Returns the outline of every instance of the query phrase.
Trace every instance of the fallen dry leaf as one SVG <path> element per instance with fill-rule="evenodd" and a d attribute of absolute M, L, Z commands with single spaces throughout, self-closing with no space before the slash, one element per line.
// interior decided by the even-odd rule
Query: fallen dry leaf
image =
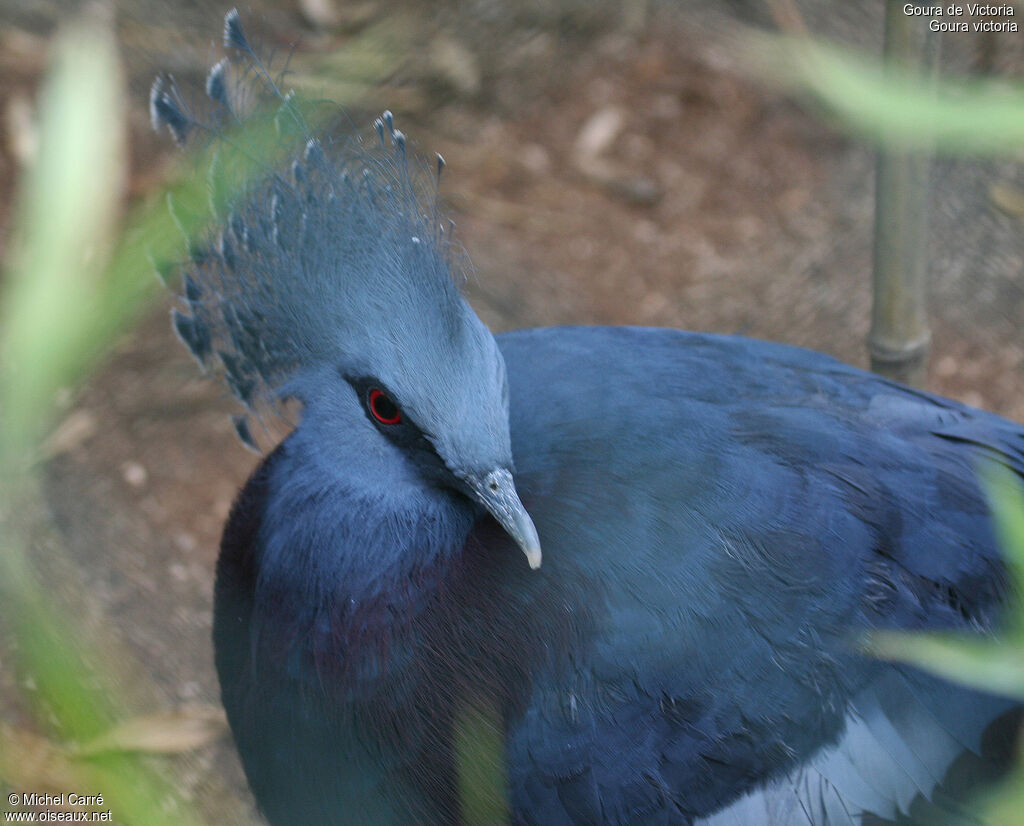
<path fill-rule="evenodd" d="M 67 416 L 44 441 L 42 453 L 45 458 L 50 459 L 64 453 L 71 452 L 94 436 L 98 429 L 98 422 L 95 416 L 90 410 L 80 409 L 74 411 Z"/>
<path fill-rule="evenodd" d="M 989 195 L 995 206 L 1010 216 L 1020 219 L 1024 219 L 1024 191 L 1010 186 L 996 183 L 989 186 Z"/>
<path fill-rule="evenodd" d="M 195 705 L 139 717 L 120 723 L 98 737 L 73 749 L 72 753 L 79 757 L 88 757 L 111 752 L 140 752 L 164 754 L 172 754 L 194 750 L 212 742 L 221 736 L 227 729 L 226 719 L 222 710 L 211 706 Z"/>
<path fill-rule="evenodd" d="M 23 729 L 0 723 L 0 777 L 8 788 L 54 793 L 79 787 L 79 775 L 73 761 L 65 748 L 45 738 Z"/>

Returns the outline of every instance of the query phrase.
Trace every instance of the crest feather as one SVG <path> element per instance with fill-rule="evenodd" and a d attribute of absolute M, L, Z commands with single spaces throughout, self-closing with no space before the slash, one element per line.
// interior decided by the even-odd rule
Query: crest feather
<path fill-rule="evenodd" d="M 212 68 L 205 83 L 207 119 L 196 116 L 173 81 L 158 77 L 151 91 L 150 106 L 154 128 L 168 127 L 178 144 L 202 143 L 214 149 L 208 172 L 211 203 L 220 225 L 207 237 L 191 242 L 183 269 L 183 310 L 174 310 L 173 325 L 179 337 L 205 368 L 217 374 L 251 411 L 276 399 L 283 386 L 297 376 L 331 362 L 360 338 L 389 332 L 369 327 L 368 318 L 381 320 L 382 308 L 390 306 L 415 311 L 427 305 L 442 314 L 457 312 L 458 294 L 451 277 L 449 236 L 441 231 L 436 204 L 436 174 L 408 158 L 405 137 L 387 111 L 375 123 L 377 140 L 365 141 L 356 134 L 316 137 L 308 125 L 323 108 L 309 104 L 290 91 L 283 93 L 249 44 L 236 10 L 226 17 L 224 42 L 233 53 Z M 287 150 L 281 168 L 260 167 L 247 128 L 269 109 L 273 116 L 278 147 Z M 239 170 L 251 171 L 255 163 L 258 171 L 242 193 L 232 190 Z M 235 420 L 242 441 L 253 442 L 247 418 Z"/>

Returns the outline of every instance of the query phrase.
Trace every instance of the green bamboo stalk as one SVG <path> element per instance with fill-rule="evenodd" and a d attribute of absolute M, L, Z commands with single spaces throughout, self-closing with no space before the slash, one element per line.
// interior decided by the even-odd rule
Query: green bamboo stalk
<path fill-rule="evenodd" d="M 919 386 L 924 385 L 930 336 L 926 303 L 927 299 L 929 179 L 931 153 L 929 149 L 912 148 L 892 141 L 880 150 L 877 164 L 872 323 L 868 341 L 872 369 L 888 378 Z M 926 81 L 934 78 L 938 63 L 939 37 L 928 28 L 929 18 L 905 15 L 903 3 L 887 0 L 885 59 L 886 67 Z"/>

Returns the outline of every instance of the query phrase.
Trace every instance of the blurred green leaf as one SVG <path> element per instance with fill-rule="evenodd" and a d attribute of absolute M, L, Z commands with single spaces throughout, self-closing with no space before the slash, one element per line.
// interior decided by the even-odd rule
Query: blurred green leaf
<path fill-rule="evenodd" d="M 466 704 L 455 723 L 455 751 L 457 764 L 459 797 L 463 822 L 493 826 L 509 823 L 507 780 L 504 759 L 505 752 L 504 727 L 500 713 L 492 704 L 485 707 Z"/>
<path fill-rule="evenodd" d="M 868 652 L 880 658 L 913 664 L 945 678 L 982 690 L 1014 697 L 1024 700 L 1024 650 L 1017 642 L 965 635 L 887 632 L 876 632 L 869 635 L 866 645 Z"/>
<path fill-rule="evenodd" d="M 1024 809 L 1024 776 L 1018 768 L 1007 781 L 997 786 L 997 791 L 983 795 L 979 802 L 979 808 L 983 815 L 979 821 L 987 826 L 1020 826 Z"/>
<path fill-rule="evenodd" d="M 52 726 L 64 741 L 90 739 L 108 727 L 116 716 L 117 701 L 101 669 L 104 660 L 88 649 L 51 594 L 38 588 L 26 559 L 27 535 L 17 519 L 41 498 L 28 460 L 38 452 L 38 441 L 53 418 L 56 389 L 74 381 L 144 298 L 143 279 L 152 283 L 143 255 L 123 255 L 124 243 L 111 255 L 122 190 L 123 167 L 121 92 L 115 46 L 110 31 L 100 26 L 80 24 L 67 29 L 56 41 L 54 62 L 40 93 L 41 139 L 39 155 L 23 181 L 2 300 L 0 338 L 0 511 L 5 518 L 0 525 L 0 603 L 6 628 L 15 634 L 18 671 L 33 678 L 36 715 L 44 726 Z M 26 763 L 26 736 L 5 728 L 0 739 L 0 765 L 8 782 L 27 783 L 39 775 L 44 785 L 73 780 L 73 791 L 103 794 L 118 823 L 155 825 L 195 823 L 168 786 L 134 758 L 120 754 L 70 761 L 62 747 L 42 747 L 49 741 L 37 736 L 29 749 L 41 762 Z"/>
<path fill-rule="evenodd" d="M 980 473 L 992 511 L 996 534 L 1012 577 L 1018 611 L 1017 627 L 1024 638 L 1024 493 L 1018 476 L 1003 465 L 992 460 L 981 465 Z"/>
<path fill-rule="evenodd" d="M 1007 606 L 1002 635 L 998 637 L 944 633 L 874 632 L 867 636 L 866 645 L 868 652 L 881 658 L 911 663 L 939 675 L 975 688 L 1024 700 L 1024 603 L 1020 600 L 1024 590 L 1024 497 L 1017 476 L 1006 467 L 994 461 L 987 461 L 980 467 L 980 475 L 990 503 L 997 537 L 1004 554 L 1011 580 L 1011 597 Z"/>
<path fill-rule="evenodd" d="M 4 424 L 6 456 L 25 447 L 25 442 L 38 434 L 39 421 L 52 406 L 53 391 L 68 379 L 68 352 L 78 348 L 92 315 L 98 310 L 95 285 L 103 266 L 120 199 L 122 178 L 121 99 L 116 52 L 111 33 L 91 26 L 68 31 L 57 41 L 55 64 L 44 86 L 41 99 L 41 140 L 39 153 L 22 186 L 12 268 L 7 272 L 0 338 Z"/>
<path fill-rule="evenodd" d="M 120 197 L 121 163 L 118 134 L 122 122 L 116 55 L 111 34 L 99 27 L 88 26 L 66 31 L 56 44 L 56 59 L 41 94 L 41 150 L 23 185 L 13 266 L 6 276 L 0 344 L 0 411 L 4 417 L 0 447 L 0 493 L 3 511 L 16 514 L 32 491 L 24 463 L 52 410 L 55 391 L 67 378 L 68 351 L 78 346 L 84 327 L 85 310 L 94 300 L 94 285 Z M 12 535 L 10 522 L 3 525 L 4 553 L 0 559 L 5 615 L 17 634 L 23 658 L 35 674 L 42 696 L 65 730 L 75 736 L 93 734 L 110 715 L 97 692 L 85 703 L 79 686 L 92 684 L 71 638 L 34 587 L 26 565 L 20 537 Z"/>
<path fill-rule="evenodd" d="M 6 630 L 14 632 L 18 671 L 34 680 L 34 709 L 41 728 L 53 728 L 58 742 L 80 744 L 69 748 L 7 728 L 0 732 L 0 772 L 6 781 L 31 789 L 33 777 L 42 785 L 69 784 L 58 790 L 103 793 L 117 822 L 153 826 L 196 823 L 169 785 L 129 751 L 178 751 L 206 742 L 224 728 L 218 714 L 181 720 L 177 712 L 115 724 L 123 705 L 105 672 L 123 656 L 103 656 L 66 617 L 53 592 L 38 587 L 27 556 L 29 532 L 12 516 L 35 512 L 41 498 L 32 460 L 57 452 L 80 437 L 82 422 L 43 439 L 52 425 L 57 389 L 77 383 L 156 289 L 153 267 L 170 273 L 187 248 L 224 212 L 254 176 L 263 176 L 294 145 L 282 140 L 273 113 L 248 119 L 245 129 L 224 138 L 239 150 L 231 164 L 216 164 L 216 145 L 201 146 L 178 182 L 134 210 L 123 233 L 115 234 L 124 162 L 119 130 L 122 124 L 116 54 L 109 30 L 83 25 L 68 29 L 57 41 L 54 64 L 41 95 L 41 148 L 33 168 L 26 174 L 16 213 L 16 228 L 5 275 L 0 317 L 0 605 Z M 333 111 L 307 113 L 312 130 Z M 24 764 L 27 743 L 39 761 Z"/>
<path fill-rule="evenodd" d="M 186 250 L 186 239 L 200 238 L 229 202 L 294 148 L 281 140 L 273 113 L 249 117 L 243 130 L 225 136 L 225 142 L 244 147 L 231 164 L 217 163 L 216 145 L 206 146 L 183 165 L 184 173 L 177 182 L 130 213 L 125 232 L 113 240 L 109 231 L 120 194 L 120 172 L 111 170 L 110 160 L 121 156 L 91 140 L 80 142 L 79 135 L 116 135 L 120 114 L 107 95 L 96 92 L 104 72 L 114 72 L 113 44 L 107 39 L 85 32 L 67 38 L 70 53 L 62 58 L 44 92 L 42 147 L 36 167 L 29 173 L 16 236 L 21 240 L 9 271 L 0 316 L 0 409 L 5 419 L 0 448 L 8 463 L 18 467 L 51 425 L 55 391 L 77 381 L 159 287 L 153 271 L 172 272 Z M 322 107 L 303 112 L 313 132 L 333 111 Z M 64 166 L 90 170 L 67 177 Z M 96 106 L 79 105 L 94 98 Z M 102 59 L 87 45 L 93 42 Z"/>
<path fill-rule="evenodd" d="M 877 61 L 856 55 L 836 45 L 823 45 L 805 38 L 760 38 L 754 38 L 752 54 L 757 64 L 785 82 L 812 95 L 812 99 L 851 130 L 874 140 L 906 147 L 960 153 L 1007 153 L 1024 149 L 1024 86 L 993 80 L 944 80 L 932 85 L 892 67 L 882 67 Z"/>
<path fill-rule="evenodd" d="M 1011 582 L 1011 594 L 1004 619 L 1005 629 L 1001 637 L 881 632 L 870 634 L 865 645 L 868 651 L 878 657 L 909 663 L 946 678 L 980 690 L 1001 694 L 1024 702 L 1024 539 L 1024 496 L 1018 476 L 999 462 L 985 461 L 980 468 L 980 474 L 992 511 L 996 535 L 1004 554 Z M 1024 808 L 1024 766 L 1018 757 L 1018 765 L 995 790 L 988 792 L 976 803 L 985 823 L 995 826 L 1015 826 L 1021 822 L 1021 812 Z"/>

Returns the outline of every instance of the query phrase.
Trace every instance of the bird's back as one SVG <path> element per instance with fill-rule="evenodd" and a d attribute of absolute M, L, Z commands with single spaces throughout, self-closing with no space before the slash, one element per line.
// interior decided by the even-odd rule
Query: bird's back
<path fill-rule="evenodd" d="M 1024 429 L 997 417 L 894 384 L 809 351 L 739 338 L 631 328 L 564 328 L 499 335 L 509 372 L 513 445 L 519 488 L 545 545 L 545 566 L 537 575 L 558 582 L 568 610 L 579 611 L 591 628 L 589 642 L 562 671 L 537 677 L 527 714 L 513 726 L 509 760 L 517 803 L 529 822 L 684 822 L 709 816 L 730 800 L 745 800 L 708 823 L 833 823 L 868 812 L 892 817 L 920 791 L 926 798 L 964 749 L 978 750 L 983 729 L 1011 704 L 857 655 L 858 635 L 869 627 L 987 629 L 995 620 L 1004 577 L 986 505 L 975 475 L 984 455 L 1024 473 Z"/>

